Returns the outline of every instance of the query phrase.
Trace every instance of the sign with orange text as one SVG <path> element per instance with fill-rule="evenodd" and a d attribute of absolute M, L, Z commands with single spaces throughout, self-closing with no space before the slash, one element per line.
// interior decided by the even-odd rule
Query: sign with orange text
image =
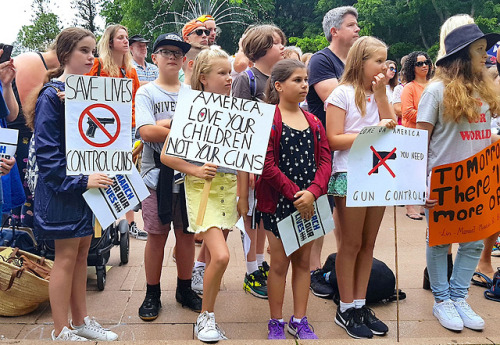
<path fill-rule="evenodd" d="M 461 242 L 467 242 L 480 240 L 490 236 L 499 230 L 500 222 L 500 142 L 496 142 L 473 156 L 455 163 L 443 165 L 433 168 L 431 178 L 430 199 L 438 200 L 437 205 L 429 211 L 429 246 Z"/>

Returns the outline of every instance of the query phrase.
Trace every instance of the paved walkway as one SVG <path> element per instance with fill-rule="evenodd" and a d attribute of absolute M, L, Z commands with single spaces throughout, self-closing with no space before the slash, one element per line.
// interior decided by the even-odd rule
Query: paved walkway
<path fill-rule="evenodd" d="M 171 253 L 176 239 L 172 236 L 167 242 L 165 266 L 161 282 L 163 308 L 157 320 L 147 323 L 139 319 L 137 312 L 145 293 L 145 276 L 143 262 L 143 254 L 145 242 L 131 239 L 129 264 L 119 267 L 119 247 L 113 248 L 108 264 L 112 266 L 107 275 L 107 283 L 104 291 L 97 291 L 95 274 L 89 273 L 88 288 L 88 309 L 98 321 L 117 332 L 121 343 L 143 343 L 180 344 L 199 343 L 194 336 L 193 328 L 197 314 L 180 306 L 175 300 L 176 269 Z M 414 221 L 405 217 L 405 209 L 397 207 L 397 214 L 400 287 L 407 295 L 407 299 L 400 302 L 400 342 L 404 344 L 472 344 L 476 343 L 487 344 L 500 343 L 500 304 L 486 300 L 483 296 L 483 289 L 475 286 L 471 287 L 469 303 L 486 319 L 486 328 L 482 333 L 466 329 L 458 334 L 442 328 L 432 314 L 433 299 L 431 293 L 422 289 L 422 273 L 425 266 L 425 221 Z M 242 288 L 245 270 L 242 247 L 239 234 L 233 231 L 228 237 L 231 259 L 223 280 L 216 305 L 217 320 L 230 340 L 223 344 L 259 344 L 266 343 L 269 312 L 267 301 L 256 298 L 244 292 Z M 353 340 L 341 328 L 334 324 L 335 306 L 332 301 L 318 298 L 310 294 L 308 317 L 321 341 L 308 341 L 312 344 L 385 344 L 396 343 L 396 302 L 373 306 L 377 316 L 389 325 L 390 331 L 387 336 L 366 341 Z M 0 317 L 0 337 L 2 343 L 40 344 L 50 339 L 50 333 L 53 328 L 49 304 L 45 303 L 29 315 L 17 317 Z M 389 207 L 384 217 L 375 249 L 375 257 L 385 262 L 394 270 L 394 231 L 393 208 Z M 286 293 L 284 311 L 285 318 L 289 318 L 292 313 L 291 290 L 289 277 Z M 336 249 L 333 234 L 329 234 L 325 240 L 324 259 Z M 289 335 L 287 341 L 273 341 L 272 344 L 296 344 Z M 493 266 L 500 266 L 500 258 L 493 258 Z"/>

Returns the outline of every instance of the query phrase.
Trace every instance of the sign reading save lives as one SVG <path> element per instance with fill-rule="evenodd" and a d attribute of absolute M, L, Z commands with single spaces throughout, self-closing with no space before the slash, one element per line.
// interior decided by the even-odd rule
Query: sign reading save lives
<path fill-rule="evenodd" d="M 346 203 L 348 207 L 403 205 L 421 205 L 425 203 L 427 153 L 428 149 L 428 139 L 427 131 L 396 126 L 393 130 L 380 126 L 369 126 L 362 129 L 352 145 L 348 158 L 347 191 L 347 198 Z"/>
<path fill-rule="evenodd" d="M 18 134 L 18 130 L 12 129 L 0 128 L 0 159 L 3 158 L 9 159 L 14 156 L 17 148 Z"/>
<path fill-rule="evenodd" d="M 69 75 L 66 79 L 65 95 L 66 147 L 67 175 L 90 174 L 96 172 L 115 174 L 130 174 L 132 170 L 131 133 L 132 111 L 132 80 L 124 78 L 113 78 L 77 75 Z"/>
<path fill-rule="evenodd" d="M 430 210 L 429 221 L 429 246 L 461 242 L 467 242 L 480 240 L 490 236 L 499 230 L 500 217 L 500 142 L 497 141 L 473 156 L 458 162 L 434 167 L 432 171 L 431 182 L 430 199 L 438 200 L 438 204 Z"/>
<path fill-rule="evenodd" d="M 209 162 L 220 166 L 258 174 L 262 173 L 269 136 L 275 110 L 275 106 L 253 101 L 193 90 L 181 89 L 178 99 L 178 106 L 175 113 L 166 150 L 166 154 L 194 161 L 205 163 Z"/>

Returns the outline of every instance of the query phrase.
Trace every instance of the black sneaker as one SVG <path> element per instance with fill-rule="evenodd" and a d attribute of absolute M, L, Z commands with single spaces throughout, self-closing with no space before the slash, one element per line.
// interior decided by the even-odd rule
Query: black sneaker
<path fill-rule="evenodd" d="M 161 306 L 160 295 L 154 294 L 146 294 L 145 298 L 139 310 L 139 316 L 142 320 L 147 321 L 151 321 L 155 320 L 158 316 Z"/>
<path fill-rule="evenodd" d="M 245 274 L 243 289 L 248 292 L 257 297 L 264 299 L 268 299 L 267 292 L 267 281 L 265 275 L 259 269 L 250 274 Z"/>
<path fill-rule="evenodd" d="M 200 313 L 202 308 L 202 298 L 201 298 L 189 287 L 188 289 L 180 290 L 178 287 L 176 290 L 176 301 L 180 303 L 183 307 L 186 307 L 198 313 Z"/>
<path fill-rule="evenodd" d="M 361 311 L 363 318 L 364 324 L 371 330 L 373 334 L 378 335 L 385 335 L 388 331 L 389 330 L 387 325 L 378 319 L 375 315 L 375 314 L 372 309 L 366 306 L 361 307 Z"/>
<path fill-rule="evenodd" d="M 269 274 L 270 267 L 266 261 L 263 261 L 261 266 L 258 267 L 260 271 L 265 275 L 266 280 Z"/>
<path fill-rule="evenodd" d="M 311 277 L 310 288 L 312 292 L 315 296 L 328 299 L 333 297 L 334 291 L 333 287 L 325 280 L 324 275 L 324 271 L 321 269 L 317 269 L 311 273 Z"/>
<path fill-rule="evenodd" d="M 373 337 L 373 332 L 367 327 L 363 321 L 363 316 L 360 309 L 350 308 L 343 313 L 340 312 L 340 306 L 338 306 L 336 315 L 335 319 L 335 323 L 346 330 L 347 334 L 352 337 L 358 339 L 364 339 Z"/>

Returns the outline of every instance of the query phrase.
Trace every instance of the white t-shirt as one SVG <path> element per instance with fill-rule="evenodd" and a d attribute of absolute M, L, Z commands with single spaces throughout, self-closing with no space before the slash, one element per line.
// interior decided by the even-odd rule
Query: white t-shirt
<path fill-rule="evenodd" d="M 373 94 L 367 95 L 366 106 L 366 113 L 363 117 L 355 103 L 355 91 L 353 86 L 349 85 L 340 85 L 334 89 L 334 90 L 326 100 L 325 103 L 325 107 L 331 104 L 340 108 L 346 111 L 344 123 L 344 133 L 347 134 L 359 133 L 363 127 L 377 125 L 380 121 L 379 111 L 376 103 Z M 347 172 L 347 162 L 350 149 L 333 152 L 334 153 L 332 173 L 341 172 Z"/>
<path fill-rule="evenodd" d="M 476 123 L 469 123 L 464 117 L 457 123 L 453 121 L 445 121 L 443 117 L 444 108 L 443 101 L 444 85 L 440 80 L 429 84 L 424 91 L 419 103 L 417 117 L 417 122 L 424 122 L 432 124 L 434 127 L 429 144 L 428 162 L 427 173 L 431 172 L 433 167 L 445 164 L 457 162 L 465 159 L 479 152 L 491 144 L 491 115 L 488 104 L 483 101 L 480 109 L 481 119 Z"/>
<path fill-rule="evenodd" d="M 390 85 L 386 85 L 386 96 L 387 94 L 389 104 L 392 104 L 393 100 L 393 92 L 394 92 Z"/>
<path fill-rule="evenodd" d="M 402 84 L 398 84 L 394 89 L 392 95 L 392 99 L 390 100 L 392 104 L 401 103 L 401 96 L 404 85 Z"/>

